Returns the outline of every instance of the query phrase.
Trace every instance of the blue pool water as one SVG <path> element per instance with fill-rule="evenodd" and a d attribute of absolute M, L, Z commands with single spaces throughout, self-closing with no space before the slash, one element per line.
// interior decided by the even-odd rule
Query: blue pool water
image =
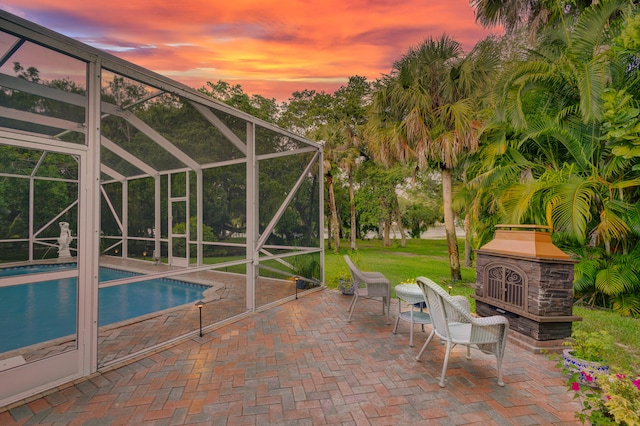
<path fill-rule="evenodd" d="M 76 315 L 77 293 L 76 277 L 15 286 L 0 288 L 0 353 L 14 349 L 76 333 Z M 209 287 L 170 279 L 155 279 L 134 283 L 99 289 L 99 303 L 98 320 L 100 327 L 154 312 L 197 301 L 202 298 L 202 292 Z M 0 269 L 0 276 L 17 275 L 42 272 L 43 273 L 75 268 L 75 265 L 44 265 L 33 267 Z M 138 274 L 107 268 L 100 268 L 99 276 L 100 282 L 129 277 Z"/>

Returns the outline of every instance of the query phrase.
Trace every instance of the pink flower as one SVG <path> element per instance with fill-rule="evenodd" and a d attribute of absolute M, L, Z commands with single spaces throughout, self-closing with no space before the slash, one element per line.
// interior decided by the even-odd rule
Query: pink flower
<path fill-rule="evenodd" d="M 573 382 L 571 386 L 572 386 L 572 390 L 576 392 L 578 392 L 580 389 L 580 384 L 577 382 Z"/>
<path fill-rule="evenodd" d="M 632 384 L 639 390 L 640 390 L 640 379 L 636 379 L 638 380 L 632 380 Z"/>
<path fill-rule="evenodd" d="M 581 372 L 581 374 L 585 380 L 589 383 L 593 382 L 594 378 L 590 374 L 583 372 Z"/>
<path fill-rule="evenodd" d="M 616 374 L 616 378 L 620 379 L 621 380 L 626 378 L 627 377 L 626 374 Z"/>

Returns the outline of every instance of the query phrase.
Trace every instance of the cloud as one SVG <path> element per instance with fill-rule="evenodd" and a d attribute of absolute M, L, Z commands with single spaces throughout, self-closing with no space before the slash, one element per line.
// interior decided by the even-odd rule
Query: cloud
<path fill-rule="evenodd" d="M 332 92 L 348 81 L 349 76 L 358 74 L 373 80 L 390 71 L 393 63 L 410 47 L 416 45 L 429 36 L 436 37 L 446 33 L 463 44 L 465 50 L 470 50 L 477 40 L 484 38 L 490 32 L 475 25 L 473 13 L 467 0 L 349 0 L 284 0 L 268 2 L 256 0 L 235 0 L 231 2 L 213 2 L 201 0 L 183 0 L 177 3 L 154 0 L 113 0 L 107 4 L 76 0 L 30 0 L 26 6 L 24 0 L 4 0 L 1 8 L 56 31 L 197 88 L 204 86 L 209 81 L 224 80 L 231 84 L 241 84 L 246 92 L 286 100 L 293 91 L 307 89 Z"/>

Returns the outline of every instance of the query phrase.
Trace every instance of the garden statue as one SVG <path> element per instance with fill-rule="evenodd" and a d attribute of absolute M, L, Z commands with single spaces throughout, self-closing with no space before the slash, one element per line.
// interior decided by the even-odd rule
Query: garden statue
<path fill-rule="evenodd" d="M 61 230 L 59 238 L 57 240 L 59 249 L 58 254 L 58 258 L 66 258 L 71 257 L 69 246 L 73 239 L 71 232 L 69 228 L 69 222 L 61 222 L 59 223 Z"/>

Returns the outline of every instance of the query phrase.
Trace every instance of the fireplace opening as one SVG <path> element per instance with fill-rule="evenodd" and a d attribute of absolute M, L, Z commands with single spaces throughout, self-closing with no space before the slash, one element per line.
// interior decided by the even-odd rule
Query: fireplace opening
<path fill-rule="evenodd" d="M 501 264 L 494 263 L 486 266 L 484 281 L 488 285 L 484 286 L 485 292 L 484 297 L 493 301 L 500 305 L 505 305 L 520 310 L 525 310 L 525 306 L 527 290 L 527 278 L 523 271 L 516 267 L 508 267 Z"/>

